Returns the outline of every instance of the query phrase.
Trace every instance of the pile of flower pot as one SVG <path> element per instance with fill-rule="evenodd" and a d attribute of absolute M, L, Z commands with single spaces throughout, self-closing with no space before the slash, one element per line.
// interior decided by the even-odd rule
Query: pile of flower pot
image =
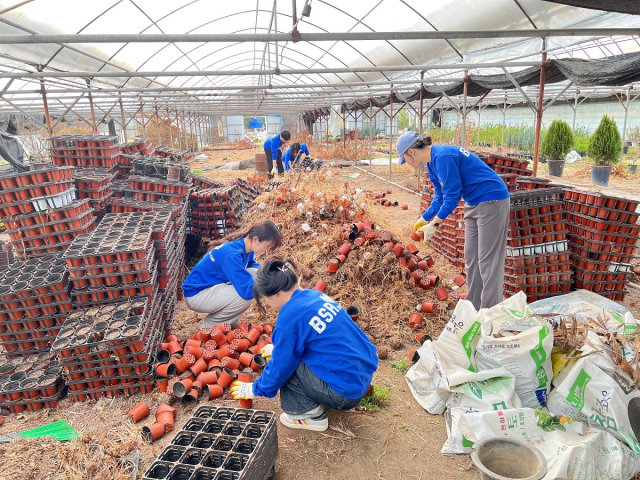
<path fill-rule="evenodd" d="M 66 377 L 66 383 L 74 401 L 84 401 L 89 397 L 96 400 L 104 396 L 111 398 L 122 393 L 133 394 L 139 391 L 147 393 L 153 391 L 154 383 L 150 363 L 161 340 L 164 327 L 161 317 L 161 306 L 157 296 L 152 302 L 142 299 L 104 305 L 82 310 L 74 310 L 67 317 L 55 340 L 51 350 L 56 355 Z"/>
<path fill-rule="evenodd" d="M 398 201 L 389 200 L 386 196 L 391 194 L 393 190 L 386 190 L 378 193 L 368 192 L 367 196 L 372 199 L 377 203 L 383 206 L 388 207 L 394 206 L 396 207 L 400 206 Z M 404 204 L 400 207 L 404 210 L 408 210 L 408 205 Z"/>
<path fill-rule="evenodd" d="M 191 173 L 191 181 L 192 185 L 198 189 L 206 189 L 224 187 L 225 185 L 209 178 L 197 175 Z M 252 183 L 250 182 L 247 181 L 247 183 Z"/>
<path fill-rule="evenodd" d="M 0 217 L 7 217 L 6 223 L 13 246 L 19 259 L 33 258 L 65 249 L 76 236 L 86 233 L 94 228 L 94 214 L 81 215 L 86 212 L 88 206 L 74 201 L 76 193 L 71 168 L 51 168 L 25 173 L 17 174 L 0 178 Z"/>
<path fill-rule="evenodd" d="M 162 180 L 166 180 L 171 183 L 180 182 L 188 182 L 190 174 L 190 165 L 172 157 L 158 156 L 139 156 L 133 160 L 131 174 L 136 176 L 151 177 Z"/>
<path fill-rule="evenodd" d="M 176 149 L 165 145 L 161 145 L 154 148 L 154 155 L 164 158 L 169 158 L 176 161 L 183 162 L 187 162 L 193 158 L 193 152 L 188 150 Z"/>
<path fill-rule="evenodd" d="M 183 406 L 193 406 L 203 397 L 209 400 L 222 397 L 226 388 L 241 375 L 245 374 L 244 381 L 251 382 L 253 372 L 258 372 L 266 365 L 266 361 L 259 352 L 271 342 L 270 334 L 274 328 L 269 324 L 261 325 L 241 322 L 235 330 L 227 323 L 212 327 L 204 326 L 190 338 L 180 344 L 176 335 L 167 332 L 158 352 L 153 369 L 159 390 L 181 399 Z M 253 400 L 241 400 L 240 405 L 244 408 L 251 408 Z"/>
<path fill-rule="evenodd" d="M 517 177 L 517 190 L 532 190 L 542 188 L 554 188 L 560 186 L 551 183 L 551 180 L 542 178 L 534 177 Z"/>
<path fill-rule="evenodd" d="M 91 208 L 93 208 L 96 216 L 100 219 L 105 215 L 108 200 L 113 195 L 112 184 L 117 174 L 113 173 L 94 172 L 87 170 L 76 170 L 74 174 L 75 183 L 77 195 L 79 199 L 89 198 Z"/>
<path fill-rule="evenodd" d="M 138 139 L 134 139 L 130 141 L 125 144 L 120 144 L 120 150 L 122 154 L 127 154 L 149 155 L 153 152 L 153 148 L 149 138 L 142 138 Z"/>
<path fill-rule="evenodd" d="M 126 298 L 149 297 L 157 293 L 157 279 L 158 271 L 154 245 L 152 241 L 152 224 L 145 224 L 136 218 L 128 218 L 118 221 L 119 216 L 132 214 L 119 214 L 113 216 L 108 214 L 98 228 L 88 235 L 77 238 L 65 252 L 63 257 L 67 262 L 70 278 L 74 287 L 72 293 L 75 306 L 81 308 L 108 303 L 119 302 Z"/>
<path fill-rule="evenodd" d="M 159 478 L 176 479 L 188 478 L 209 480 L 218 479 L 260 479 L 269 475 L 275 463 L 278 452 L 278 439 L 274 412 L 242 409 L 227 407 L 200 406 L 187 421 L 168 446 L 162 449 L 160 454 L 143 475 L 143 479 L 155 479 Z M 148 441 L 154 441 L 152 427 L 143 427 L 143 436 Z M 157 426 L 154 431 L 162 433 Z"/>
<path fill-rule="evenodd" d="M 492 169 L 498 173 L 509 174 L 515 174 L 518 176 L 533 176 L 534 172 L 527 168 L 530 161 L 514 157 L 499 155 L 491 153 L 476 153 L 479 157 L 489 165 Z"/>
<path fill-rule="evenodd" d="M 505 295 L 510 296 L 521 290 L 525 292 L 528 302 L 566 293 L 570 290 L 572 282 L 570 255 L 568 246 L 564 207 L 562 197 L 562 189 L 557 187 L 518 191 L 511 194 L 510 214 L 505 265 Z"/>
<path fill-rule="evenodd" d="M 36 353 L 48 352 L 51 345 L 72 306 L 69 294 L 69 282 L 65 261 L 58 256 L 51 254 L 24 262 L 14 263 L 0 273 L 0 345 L 8 358 Z"/>
<path fill-rule="evenodd" d="M 250 203 L 254 201 L 262 192 L 262 188 L 258 185 L 249 182 L 239 178 L 238 178 L 233 182 L 239 187 L 241 195 L 246 203 Z"/>
<path fill-rule="evenodd" d="M 504 182 L 507 187 L 508 191 L 511 192 L 516 191 L 518 188 L 518 180 L 519 176 L 516 174 L 512 174 L 500 173 L 502 174 L 498 174 L 498 175 Z"/>
<path fill-rule="evenodd" d="M 120 154 L 120 148 L 118 144 L 118 136 L 94 135 L 69 136 L 64 136 L 52 137 L 48 139 L 50 145 L 49 152 L 52 163 L 57 166 L 69 166 L 78 167 L 84 169 L 100 169 L 108 173 L 113 172 Z"/>
<path fill-rule="evenodd" d="M 13 253 L 13 249 L 10 243 L 1 242 L 0 247 L 0 267 L 5 267 L 13 263 L 15 259 Z"/>
<path fill-rule="evenodd" d="M 12 413 L 19 413 L 25 410 L 36 411 L 45 408 L 55 408 L 62 395 L 64 384 L 59 374 L 59 367 L 55 357 L 47 350 L 39 354 L 21 355 L 12 359 L 0 356 L 0 408 L 6 408 Z"/>
<path fill-rule="evenodd" d="M 631 270 L 631 262 L 635 256 L 640 230 L 640 226 L 636 224 L 639 215 L 636 211 L 639 201 L 570 189 L 565 189 L 564 193 L 569 231 L 569 246 L 572 252 L 575 275 L 575 287 L 592 291 L 616 301 L 623 301 L 627 292 L 626 288 Z"/>
<path fill-rule="evenodd" d="M 142 437 L 145 442 L 150 443 L 162 437 L 166 433 L 173 431 L 177 413 L 177 409 L 163 402 L 156 410 L 155 415 L 156 422 L 150 425 L 147 425 L 142 428 Z M 134 424 L 147 417 L 151 413 L 149 408 L 144 402 L 140 402 L 128 412 L 128 417 Z"/>
<path fill-rule="evenodd" d="M 203 236 L 214 239 L 221 238 L 231 233 L 238 228 L 240 219 L 246 207 L 239 185 L 230 185 L 222 187 L 213 188 L 191 193 L 190 197 L 191 211 L 191 234 Z"/>

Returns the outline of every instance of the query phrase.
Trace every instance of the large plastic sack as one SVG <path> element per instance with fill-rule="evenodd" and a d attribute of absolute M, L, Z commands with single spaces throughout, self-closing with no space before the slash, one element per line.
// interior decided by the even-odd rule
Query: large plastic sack
<path fill-rule="evenodd" d="M 442 397 L 438 392 L 442 390 L 437 390 L 434 381 L 437 369 L 437 360 L 433 351 L 433 342 L 427 340 L 418 351 L 419 359 L 409 370 L 405 376 L 406 381 L 412 394 L 416 400 L 428 413 L 435 414 L 440 414 L 444 412 L 446 405 L 445 403 L 449 395 L 448 392 Z M 438 380 L 443 377 L 438 375 Z"/>
<path fill-rule="evenodd" d="M 563 479 L 570 480 L 629 480 L 640 468 L 640 457 L 621 442 L 608 433 L 567 417 L 551 415 L 545 412 L 528 408 L 473 413 L 451 412 L 460 417 L 457 424 L 460 431 L 459 435 L 466 440 L 467 444 L 472 444 L 483 438 L 496 435 L 504 435 L 526 441 L 536 446 L 546 458 L 548 465 L 548 471 L 545 480 Z"/>
<path fill-rule="evenodd" d="M 515 389 L 524 407 L 541 408 L 545 407 L 553 371 L 550 357 L 553 346 L 553 333 L 549 324 L 544 320 L 536 316 L 526 303 L 526 295 L 520 292 L 488 310 L 482 322 L 482 335 L 478 342 L 475 357 L 477 367 L 481 370 L 504 367 L 515 377 Z"/>
<path fill-rule="evenodd" d="M 533 302 L 528 306 L 538 314 L 567 314 L 574 304 L 578 302 L 584 302 L 594 307 L 603 308 L 611 312 L 617 313 L 623 316 L 629 311 L 622 305 L 593 292 L 581 289 L 564 295 L 551 297 Z"/>
<path fill-rule="evenodd" d="M 581 161 L 582 157 L 575 150 L 571 150 L 565 157 L 565 162 L 568 163 L 573 163 L 577 161 Z"/>
<path fill-rule="evenodd" d="M 552 412 L 570 415 L 583 421 L 594 427 L 604 430 L 626 443 L 634 452 L 640 454 L 640 395 L 631 378 L 617 367 L 603 350 L 610 348 L 603 344 L 594 332 L 589 332 L 582 351 L 583 355 L 570 369 L 565 377 L 550 394 L 548 407 Z"/>
<path fill-rule="evenodd" d="M 446 327 L 435 342 L 426 341 L 419 350 L 420 360 L 408 371 L 405 378 L 414 397 L 422 407 L 432 414 L 444 413 L 446 400 L 450 397 L 450 385 L 457 385 L 468 381 L 465 375 L 476 370 L 475 364 L 474 351 L 478 341 L 481 324 L 481 317 L 469 301 L 461 300 L 457 305 Z"/>
<path fill-rule="evenodd" d="M 442 448 L 441 453 L 471 453 L 473 447 L 466 439 L 461 436 L 460 430 L 457 425 L 460 415 L 452 416 L 451 412 L 458 412 L 468 413 L 484 411 L 502 410 L 521 407 L 521 402 L 515 391 L 515 378 L 504 368 L 492 369 L 470 374 L 469 381 L 460 385 L 451 388 L 451 393 L 446 403 L 447 409 L 445 416 L 448 438 Z"/>

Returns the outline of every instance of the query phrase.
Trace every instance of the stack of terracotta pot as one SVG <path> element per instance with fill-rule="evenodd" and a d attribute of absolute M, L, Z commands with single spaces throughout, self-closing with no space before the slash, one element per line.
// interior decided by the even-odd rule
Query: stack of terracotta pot
<path fill-rule="evenodd" d="M 573 261 L 575 273 L 575 287 L 592 291 L 616 301 L 622 301 L 628 292 L 626 288 L 631 270 L 631 261 L 635 258 L 640 230 L 640 226 L 636 224 L 639 216 L 637 212 L 638 201 L 590 192 L 567 189 L 564 190 L 569 230 L 569 246 L 573 254 Z"/>
<path fill-rule="evenodd" d="M 50 254 L 46 256 L 24 262 L 13 263 L 10 267 L 0 273 L 0 344 L 8 358 L 48 351 L 59 330 L 72 306 L 69 294 L 69 281 L 65 261 L 58 256 Z"/>
<path fill-rule="evenodd" d="M 518 176 L 533 176 L 534 172 L 527 168 L 529 161 L 515 157 L 500 155 L 492 153 L 484 153 L 476 152 L 476 155 L 486 163 L 495 171 L 502 174 L 514 174 Z"/>
<path fill-rule="evenodd" d="M 193 158 L 193 152 L 186 150 L 178 149 L 174 148 L 164 145 L 156 146 L 153 153 L 156 156 L 163 158 L 170 158 L 170 159 L 182 162 L 187 162 Z"/>
<path fill-rule="evenodd" d="M 124 393 L 132 394 L 138 391 L 149 392 L 153 390 L 154 384 L 150 363 L 160 343 L 164 329 L 161 319 L 159 302 L 149 304 L 144 298 L 130 301 L 73 311 L 69 314 L 52 347 L 65 374 L 68 387 L 74 401 L 84 401 L 88 397 L 96 400 L 105 395 L 110 398 Z"/>
<path fill-rule="evenodd" d="M 145 214 L 135 218 L 132 214 L 106 215 L 99 227 L 90 234 L 76 239 L 64 254 L 74 288 L 72 292 L 75 306 L 80 308 L 121 301 L 126 298 L 155 298 L 158 290 L 157 280 L 158 270 L 154 245 L 152 240 L 153 222 L 143 220 Z"/>
<path fill-rule="evenodd" d="M 138 138 L 131 140 L 125 144 L 120 144 L 120 151 L 124 154 L 128 154 L 149 155 L 153 152 L 153 148 L 151 142 L 149 138 Z"/>
<path fill-rule="evenodd" d="M 224 187 L 225 185 L 209 178 L 197 175 L 191 173 L 191 182 L 193 186 L 197 189 L 203 190 L 208 189 L 215 188 Z M 245 183 L 250 183 L 249 181 Z"/>
<path fill-rule="evenodd" d="M 76 170 L 74 174 L 77 195 L 79 199 L 83 199 L 88 198 L 97 218 L 100 219 L 105 215 L 107 203 L 109 199 L 113 194 L 112 188 L 112 184 L 116 177 L 117 173 L 107 173 L 84 170 Z"/>
<path fill-rule="evenodd" d="M 96 135 L 68 136 L 63 136 L 53 137 L 48 139 L 50 146 L 49 150 L 52 163 L 57 166 L 71 166 L 86 169 L 97 169 L 106 173 L 113 173 L 120 153 L 120 147 L 117 145 L 118 137 L 114 136 Z"/>
<path fill-rule="evenodd" d="M 511 194 L 511 207 L 507 242 L 505 276 L 505 295 L 510 296 L 519 291 L 524 291 L 529 302 L 566 293 L 570 290 L 572 281 L 571 265 L 561 187 L 520 190 Z"/>
<path fill-rule="evenodd" d="M 0 408 L 6 408 L 12 413 L 19 413 L 25 410 L 36 411 L 45 408 L 55 408 L 62 394 L 63 383 L 59 373 L 59 367 L 54 356 L 49 351 L 38 354 L 24 355 L 11 359 L 0 357 Z"/>
<path fill-rule="evenodd" d="M 220 398 L 227 388 L 244 373 L 260 371 L 266 365 L 266 361 L 259 352 L 271 342 L 270 334 L 273 328 L 270 324 L 261 325 L 242 323 L 235 330 L 227 323 L 212 327 L 202 326 L 198 332 L 181 344 L 176 335 L 166 332 L 165 340 L 156 356 L 156 362 L 153 368 L 159 390 L 181 398 L 185 406 L 194 405 L 203 396 L 208 399 Z M 241 401 L 242 407 L 249 408 L 251 401 Z M 251 373 L 242 381 L 251 382 Z"/>
<path fill-rule="evenodd" d="M 93 229 L 95 220 L 92 211 L 88 212 L 88 204 L 75 201 L 76 195 L 71 168 L 51 168 L 31 172 L 0 177 L 0 218 L 4 217 L 16 256 L 20 259 L 34 258 L 49 253 L 64 250 L 74 238 Z"/>
<path fill-rule="evenodd" d="M 239 188 L 245 203 L 250 203 L 254 201 L 262 192 L 262 188 L 258 185 L 244 180 L 239 178 L 237 178 L 234 182 Z"/>
<path fill-rule="evenodd" d="M 203 236 L 214 239 L 221 238 L 231 233 L 238 228 L 240 219 L 247 205 L 237 184 L 223 187 L 214 188 L 192 193 L 190 197 L 192 217 L 191 222 L 191 234 Z"/>

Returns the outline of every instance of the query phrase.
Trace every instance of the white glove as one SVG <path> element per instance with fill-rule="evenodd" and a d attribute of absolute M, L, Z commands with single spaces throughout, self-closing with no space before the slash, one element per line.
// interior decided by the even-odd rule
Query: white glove
<path fill-rule="evenodd" d="M 231 386 L 230 391 L 231 396 L 236 400 L 241 399 L 251 399 L 255 398 L 253 391 L 253 383 L 247 383 L 238 381 L 234 381 Z"/>
<path fill-rule="evenodd" d="M 262 348 L 260 352 L 263 357 L 267 362 L 270 361 L 270 360 L 272 356 L 273 346 L 272 344 L 269 344 Z"/>
<path fill-rule="evenodd" d="M 412 227 L 414 231 L 418 231 L 419 230 L 424 226 L 428 224 L 428 222 L 421 216 L 420 216 L 418 221 Z"/>
<path fill-rule="evenodd" d="M 434 223 L 430 223 L 426 225 L 420 228 L 420 229 L 424 234 L 423 240 L 423 244 L 426 245 L 427 241 L 432 237 L 435 232 L 437 227 L 432 224 Z"/>
<path fill-rule="evenodd" d="M 275 174 L 277 171 L 277 167 L 274 166 L 271 171 L 271 174 Z"/>

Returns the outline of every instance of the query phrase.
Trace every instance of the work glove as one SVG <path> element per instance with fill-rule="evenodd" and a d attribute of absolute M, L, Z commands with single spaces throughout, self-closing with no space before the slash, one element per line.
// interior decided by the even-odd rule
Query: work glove
<path fill-rule="evenodd" d="M 275 174 L 277 171 L 277 167 L 273 167 L 271 171 L 271 174 L 274 175 L 275 175 Z"/>
<path fill-rule="evenodd" d="M 255 398 L 253 391 L 253 383 L 247 383 L 238 381 L 234 381 L 230 388 L 230 393 L 233 398 L 237 400 L 242 399 L 251 399 Z"/>
<path fill-rule="evenodd" d="M 424 234 L 423 240 L 423 244 L 426 245 L 428 240 L 430 240 L 433 235 L 436 231 L 437 227 L 432 224 L 433 223 L 429 223 L 424 226 L 422 226 L 419 230 L 423 232 Z"/>
<path fill-rule="evenodd" d="M 412 227 L 414 231 L 418 231 L 419 230 L 423 227 L 429 223 L 421 216 L 420 216 L 418 221 Z"/>
<path fill-rule="evenodd" d="M 263 358 L 268 362 L 269 362 L 272 356 L 273 345 L 271 344 L 267 344 L 266 346 L 262 348 L 260 352 Z"/>

